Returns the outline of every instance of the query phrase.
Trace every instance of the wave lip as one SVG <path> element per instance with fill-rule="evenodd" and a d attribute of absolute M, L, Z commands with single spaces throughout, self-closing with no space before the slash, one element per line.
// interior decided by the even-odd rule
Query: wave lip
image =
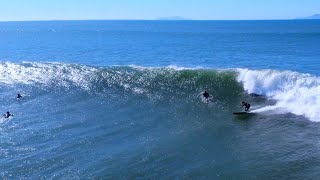
<path fill-rule="evenodd" d="M 277 101 L 277 103 L 272 107 L 265 107 L 264 109 L 260 109 L 260 111 L 274 109 L 281 109 L 285 112 L 289 112 L 298 115 L 302 115 L 306 117 L 312 121 L 320 122 L 320 78 L 312 75 L 289 71 L 265 70 L 259 70 L 237 69 L 239 73 L 237 80 L 242 83 L 245 90 L 249 93 L 254 93 L 264 95 L 268 97 Z"/>

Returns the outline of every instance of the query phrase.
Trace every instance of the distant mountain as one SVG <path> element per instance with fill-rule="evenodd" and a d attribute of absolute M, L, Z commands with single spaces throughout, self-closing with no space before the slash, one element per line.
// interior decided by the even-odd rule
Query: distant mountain
<path fill-rule="evenodd" d="M 170 17 L 163 17 L 156 19 L 159 20 L 190 20 L 179 16 L 172 16 Z"/>
<path fill-rule="evenodd" d="M 298 18 L 301 19 L 320 19 L 320 14 L 316 14 L 314 15 L 302 18 Z"/>

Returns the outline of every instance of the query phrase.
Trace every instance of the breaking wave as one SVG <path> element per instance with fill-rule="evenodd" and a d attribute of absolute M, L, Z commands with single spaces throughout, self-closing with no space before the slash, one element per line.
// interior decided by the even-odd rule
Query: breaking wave
<path fill-rule="evenodd" d="M 168 67 L 149 67 L 127 66 L 95 67 L 73 64 L 24 62 L 20 63 L 2 62 L 0 65 L 0 84 L 3 86 L 10 86 L 19 85 L 32 86 L 53 90 L 57 88 L 62 88 L 67 90 L 78 89 L 91 93 L 101 93 L 112 92 L 113 93 L 118 91 L 130 93 L 133 95 L 144 95 L 155 98 L 173 97 L 188 97 L 193 98 L 198 96 L 204 90 L 209 90 L 213 97 L 223 102 L 231 102 L 236 98 L 245 92 L 249 94 L 259 94 L 276 101 L 275 105 L 266 105 L 254 112 L 275 111 L 279 113 L 291 113 L 304 116 L 312 121 L 320 121 L 320 78 L 312 75 L 289 71 L 267 70 L 229 69 L 220 70 L 216 69 L 190 68 L 184 68 L 172 66 Z"/>
<path fill-rule="evenodd" d="M 313 121 L 320 121 L 320 78 L 309 74 L 304 74 L 296 72 L 288 71 L 264 70 L 257 70 L 239 69 L 239 74 L 237 78 L 238 81 L 243 83 L 244 89 L 249 93 L 254 93 L 263 95 L 268 98 L 276 100 L 276 104 L 271 106 L 267 106 L 255 111 L 258 112 L 274 110 L 279 110 L 285 112 L 289 112 L 298 115 L 302 115 L 308 118 Z"/>

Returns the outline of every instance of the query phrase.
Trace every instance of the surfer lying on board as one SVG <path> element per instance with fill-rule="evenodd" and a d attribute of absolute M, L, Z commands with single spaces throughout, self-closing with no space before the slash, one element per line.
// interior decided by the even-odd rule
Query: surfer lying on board
<path fill-rule="evenodd" d="M 21 97 L 23 96 L 19 93 L 18 92 L 17 99 L 23 98 Z"/>
<path fill-rule="evenodd" d="M 210 95 L 209 94 L 206 90 L 203 94 L 203 96 L 208 103 L 209 100 Z"/>
<path fill-rule="evenodd" d="M 248 112 L 250 108 L 251 105 L 248 103 L 243 101 L 242 103 L 242 107 L 245 107 L 245 111 Z"/>
<path fill-rule="evenodd" d="M 2 115 L 6 118 L 10 118 L 9 117 L 14 115 L 12 114 L 8 111 L 9 112 L 5 112 L 7 113 Z"/>

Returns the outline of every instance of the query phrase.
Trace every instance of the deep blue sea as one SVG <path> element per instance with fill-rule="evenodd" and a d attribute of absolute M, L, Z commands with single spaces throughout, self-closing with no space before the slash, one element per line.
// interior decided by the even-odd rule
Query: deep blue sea
<path fill-rule="evenodd" d="M 290 20 L 286 21 L 48 21 L 26 22 L 0 22 L 0 113 L 11 112 L 14 116 L 0 119 L 0 179 L 319 179 L 320 172 L 320 20 Z M 251 115 L 234 115 L 233 112 L 243 111 L 242 100 L 251 103 Z M 206 90 L 211 95 L 208 102 L 201 95 Z M 18 92 L 22 95 L 22 99 L 16 99 Z"/>

